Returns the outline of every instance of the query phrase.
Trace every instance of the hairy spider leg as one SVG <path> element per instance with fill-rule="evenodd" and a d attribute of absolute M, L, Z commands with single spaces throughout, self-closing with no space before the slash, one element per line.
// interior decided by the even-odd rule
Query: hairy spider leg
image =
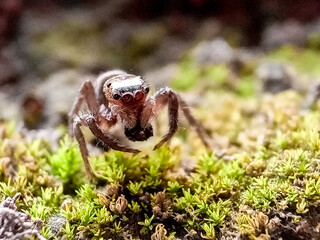
<path fill-rule="evenodd" d="M 74 122 L 74 126 L 73 128 L 76 140 L 78 141 L 79 146 L 80 150 L 85 166 L 86 170 L 92 180 L 93 177 L 101 178 L 92 168 L 89 161 L 89 155 L 85 140 L 82 132 L 80 127 L 84 125 L 84 126 L 88 126 L 91 131 L 94 135 L 96 137 L 105 144 L 115 150 L 126 152 L 136 153 L 140 152 L 139 150 L 128 147 L 124 145 L 121 145 L 117 139 L 106 133 L 101 130 L 97 123 L 96 117 L 92 115 L 87 115 L 86 117 L 82 119 L 78 119 Z"/>
<path fill-rule="evenodd" d="M 150 104 L 153 104 L 153 114 L 156 115 L 166 106 L 164 105 L 168 105 L 169 130 L 167 134 L 163 136 L 163 137 L 159 143 L 153 148 L 156 149 L 163 145 L 163 144 L 171 139 L 177 130 L 178 126 L 178 118 L 179 102 L 177 96 L 177 94 L 171 89 L 167 87 L 165 87 L 158 90 L 153 97 L 154 101 L 155 102 L 150 101 Z"/>
<path fill-rule="evenodd" d="M 205 146 L 209 149 L 209 143 L 207 142 L 204 130 L 201 125 L 192 114 L 189 108 L 187 103 L 181 98 L 181 96 L 171 89 L 167 87 L 159 89 L 155 94 L 147 103 L 143 112 L 142 117 L 142 121 L 144 125 L 151 117 L 156 116 L 167 104 L 168 106 L 169 130 L 168 132 L 154 148 L 155 150 L 171 139 L 177 130 L 178 126 L 178 112 L 180 107 L 187 120 L 190 125 L 195 128 L 198 135 Z"/>
<path fill-rule="evenodd" d="M 97 113 L 99 110 L 99 103 L 96 97 L 92 83 L 89 79 L 83 83 L 83 84 L 80 89 L 80 91 L 79 95 L 73 105 L 71 110 L 69 114 L 69 130 L 70 136 L 74 136 L 73 129 L 73 123 L 75 115 L 79 112 L 84 101 L 87 103 L 89 110 L 93 113 Z"/>
<path fill-rule="evenodd" d="M 164 143 L 169 141 L 173 136 L 176 132 L 178 127 L 178 117 L 179 104 L 178 100 L 177 95 L 175 92 L 168 88 L 164 88 L 163 90 L 159 92 L 156 96 L 156 108 L 159 107 L 159 104 L 163 105 L 164 103 L 168 104 L 168 112 L 169 126 L 169 130 L 168 132 L 154 148 L 155 149 L 156 149 L 163 145 Z"/>
<path fill-rule="evenodd" d="M 192 114 L 188 105 L 181 97 L 178 93 L 177 95 L 180 107 L 189 124 L 194 127 L 199 137 L 204 145 L 205 145 L 209 150 L 210 146 L 207 140 L 206 141 L 206 136 L 205 131 L 202 126 L 196 119 Z"/>
<path fill-rule="evenodd" d="M 80 150 L 81 155 L 85 166 L 86 171 L 91 181 L 94 177 L 97 177 L 97 175 L 92 168 L 90 164 L 88 159 L 89 157 L 88 149 L 87 148 L 85 139 L 83 134 L 80 128 L 82 124 L 83 125 L 84 125 L 81 119 L 76 119 L 78 120 L 74 121 L 73 128 L 74 135 L 78 143 Z"/>

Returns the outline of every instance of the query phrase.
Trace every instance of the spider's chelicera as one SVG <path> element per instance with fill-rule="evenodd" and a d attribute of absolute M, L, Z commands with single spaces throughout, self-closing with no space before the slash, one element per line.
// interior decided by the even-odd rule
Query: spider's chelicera
<path fill-rule="evenodd" d="M 148 96 L 149 88 L 146 82 L 139 76 L 132 75 L 120 70 L 113 70 L 102 74 L 93 82 L 87 80 L 82 86 L 79 95 L 76 100 L 69 115 L 69 124 L 70 134 L 75 137 L 78 142 L 86 170 L 90 177 L 97 177 L 90 164 L 88 159 L 89 155 L 84 136 L 80 128 L 83 125 L 88 126 L 92 133 L 107 146 L 113 149 L 126 152 L 137 153 L 140 151 L 124 145 L 114 137 L 108 133 L 108 129 L 120 121 L 124 126 L 124 132 L 127 138 L 132 141 L 143 141 L 153 136 L 153 130 L 152 126 L 149 122 L 154 117 L 168 104 L 169 131 L 154 148 L 158 148 L 166 142 L 170 140 L 177 130 L 178 124 L 178 110 L 181 109 L 190 125 L 194 126 L 200 138 L 205 146 L 209 147 L 203 130 L 201 126 L 191 113 L 189 108 L 185 101 L 174 91 L 167 87 L 161 88 L 151 97 Z M 80 115 L 80 111 L 84 102 L 89 108 L 90 113 Z"/>

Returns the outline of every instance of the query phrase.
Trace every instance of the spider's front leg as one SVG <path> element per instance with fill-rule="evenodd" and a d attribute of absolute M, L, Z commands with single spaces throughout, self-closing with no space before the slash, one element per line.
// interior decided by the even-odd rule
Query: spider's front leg
<path fill-rule="evenodd" d="M 201 125 L 195 118 L 192 114 L 187 104 L 176 92 L 169 88 L 166 87 L 159 90 L 154 96 L 152 101 L 150 100 L 145 109 L 142 119 L 142 124 L 145 125 L 151 116 L 158 114 L 167 104 L 168 106 L 169 130 L 168 132 L 162 139 L 154 148 L 155 150 L 161 146 L 166 142 L 170 140 L 176 132 L 178 127 L 178 112 L 180 107 L 190 125 L 196 128 L 196 131 L 201 140 L 206 147 L 209 148 L 209 144 L 207 140 L 203 129 Z"/>
<path fill-rule="evenodd" d="M 116 150 L 135 153 L 139 152 L 138 150 L 125 146 L 121 145 L 117 139 L 106 133 L 101 130 L 98 123 L 98 120 L 102 120 L 110 126 L 114 125 L 116 121 L 112 119 L 107 119 L 109 118 L 102 113 L 107 109 L 104 105 L 100 105 L 95 93 L 93 85 L 90 81 L 86 81 L 82 86 L 78 97 L 69 115 L 69 123 L 70 135 L 75 137 L 78 142 L 81 154 L 84 162 L 85 168 L 90 178 L 93 179 L 94 177 L 101 178 L 92 168 L 89 161 L 89 155 L 85 139 L 80 127 L 84 125 L 89 127 L 93 134 L 101 141 L 106 145 Z M 91 113 L 91 114 L 80 117 L 74 117 L 78 113 L 83 103 L 86 103 Z"/>
<path fill-rule="evenodd" d="M 159 112 L 164 108 L 167 103 L 168 105 L 168 109 L 169 127 L 169 131 L 154 148 L 155 149 L 159 148 L 161 146 L 166 142 L 170 140 L 176 132 L 178 127 L 178 117 L 179 103 L 177 95 L 174 91 L 169 88 L 165 87 L 165 88 L 161 89 L 156 93 L 154 97 L 155 99 L 155 113 Z"/>
<path fill-rule="evenodd" d="M 91 81 L 87 79 L 83 84 L 80 89 L 80 91 L 78 96 L 72 107 L 71 111 L 69 113 L 69 130 L 70 136 L 73 136 L 74 134 L 73 128 L 73 124 L 75 116 L 76 115 L 78 114 L 84 102 L 86 103 L 91 113 L 97 113 L 99 110 L 99 103 L 95 93 L 94 88 Z"/>
<path fill-rule="evenodd" d="M 73 125 L 73 129 L 72 127 L 73 134 L 77 141 L 79 145 L 80 151 L 85 167 L 87 173 L 91 181 L 94 177 L 99 177 L 93 170 L 90 164 L 89 159 L 89 155 L 85 139 L 80 127 L 83 125 L 85 125 L 85 122 L 83 121 L 84 120 L 79 118 L 75 120 L 74 119 Z"/>
<path fill-rule="evenodd" d="M 76 139 L 79 145 L 81 154 L 84 162 L 85 168 L 90 178 L 90 179 L 97 178 L 104 178 L 93 170 L 89 161 L 89 155 L 85 139 L 80 127 L 84 125 L 89 127 L 89 128 L 96 138 L 97 138 L 105 144 L 113 149 L 125 152 L 137 153 L 140 151 L 127 146 L 121 145 L 117 139 L 106 133 L 101 130 L 97 122 L 97 115 L 88 115 L 83 118 L 79 118 L 74 121 L 73 131 Z"/>

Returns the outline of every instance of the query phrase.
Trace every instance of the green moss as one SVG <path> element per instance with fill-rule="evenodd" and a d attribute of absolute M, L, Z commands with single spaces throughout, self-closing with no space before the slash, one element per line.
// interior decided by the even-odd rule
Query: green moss
<path fill-rule="evenodd" d="M 76 144 L 69 139 L 67 135 L 61 140 L 59 150 L 54 153 L 49 155 L 48 160 L 52 170 L 52 174 L 58 177 L 62 180 L 64 184 L 72 185 L 76 185 L 80 186 L 84 181 L 82 177 L 81 171 L 80 171 L 83 165 L 81 158 L 80 152 Z"/>
<path fill-rule="evenodd" d="M 210 91 L 215 92 L 221 92 L 225 93 L 227 91 L 234 93 L 241 97 L 248 98 L 254 96 L 255 90 L 255 75 L 253 67 L 249 63 L 245 66 L 240 74 L 239 79 L 235 79 L 234 73 L 231 72 L 227 64 L 221 64 L 204 66 L 200 66 L 195 64 L 193 59 L 187 54 L 180 63 L 179 66 L 179 70 L 178 74 L 171 79 L 170 84 L 174 89 L 181 91 L 187 91 L 193 89 L 198 89 L 199 91 L 206 92 Z"/>
<path fill-rule="evenodd" d="M 220 65 L 208 66 L 204 67 L 203 74 L 205 79 L 210 83 L 211 83 L 211 88 L 217 88 L 225 86 L 229 76 L 229 70 L 227 65 L 223 64 L 218 64 Z"/>
<path fill-rule="evenodd" d="M 48 238 L 53 239 L 48 220 L 52 216 L 59 214 L 67 220 L 58 237 L 73 239 L 75 235 L 83 235 L 93 239 L 111 239 L 115 236 L 121 239 L 167 239 L 182 238 L 186 235 L 212 239 L 218 239 L 235 231 L 246 239 L 254 239 L 271 233 L 267 226 L 273 216 L 286 216 L 294 226 L 318 216 L 315 210 L 320 207 L 320 135 L 320 112 L 316 109 L 312 112 L 302 115 L 300 111 L 302 96 L 297 92 L 289 91 L 274 95 L 262 95 L 256 98 L 253 91 L 254 73 L 254 64 L 250 64 L 241 72 L 233 90 L 238 94 L 231 93 L 229 69 L 224 65 L 197 67 L 191 59 L 181 61 L 181 71 L 171 83 L 178 90 L 190 90 L 194 88 L 202 93 L 206 101 L 201 110 L 196 108 L 197 116 L 202 122 L 214 148 L 213 152 L 206 152 L 193 131 L 189 128 L 176 135 L 171 145 L 164 146 L 156 151 L 146 150 L 137 155 L 115 151 L 110 151 L 89 158 L 92 166 L 104 179 L 98 183 L 91 183 L 87 180 L 78 145 L 66 136 L 61 139 L 58 150 L 53 151 L 48 143 L 38 140 L 28 143 L 15 129 L 13 123 L 0 123 L 0 201 L 20 191 L 23 197 L 16 203 L 20 209 L 30 214 L 32 218 L 41 218 L 45 223 L 42 233 Z M 312 52 L 300 52 L 292 47 L 284 47 L 279 50 L 271 53 L 268 57 L 285 61 L 290 61 L 301 70 L 316 73 L 317 62 L 310 66 L 302 66 L 302 59 L 315 60 Z"/>
<path fill-rule="evenodd" d="M 182 61 L 181 62 L 179 66 L 179 71 L 178 75 L 171 79 L 170 84 L 174 89 L 183 91 L 188 90 L 194 88 L 198 81 L 200 77 L 201 73 L 200 69 L 196 66 L 192 60 L 188 58 L 187 58 Z"/>
<path fill-rule="evenodd" d="M 159 47 L 163 40 L 167 35 L 167 30 L 165 26 L 161 24 L 155 24 L 144 28 L 138 29 L 134 31 L 130 39 L 128 50 L 126 54 L 128 57 L 132 62 L 136 62 L 143 59 L 145 57 L 155 52 L 155 50 Z"/>
<path fill-rule="evenodd" d="M 313 33 L 308 36 L 307 44 L 308 48 L 315 50 L 320 50 L 320 34 L 318 33 Z"/>
<path fill-rule="evenodd" d="M 247 97 L 252 97 L 255 93 L 255 79 L 253 75 L 249 75 L 241 78 L 240 82 L 237 87 L 236 92 L 239 96 L 249 98 Z"/>
<path fill-rule="evenodd" d="M 320 75 L 320 65 L 319 52 L 318 50 L 310 49 L 300 49 L 296 47 L 288 45 L 280 48 L 269 53 L 268 53 L 267 57 L 271 59 L 276 60 L 283 62 L 289 63 L 294 66 L 297 70 L 305 73 L 312 74 L 318 76 Z"/>

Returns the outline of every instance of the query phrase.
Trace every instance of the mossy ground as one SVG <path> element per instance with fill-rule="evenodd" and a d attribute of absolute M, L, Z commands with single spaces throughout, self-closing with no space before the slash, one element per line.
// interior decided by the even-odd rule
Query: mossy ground
<path fill-rule="evenodd" d="M 320 111 L 316 106 L 312 112 L 304 114 L 300 109 L 303 98 L 297 91 L 286 91 L 276 95 L 262 94 L 258 96 L 254 94 L 254 74 L 250 63 L 244 69 L 236 84 L 231 84 L 229 70 L 225 65 L 198 67 L 188 60 L 183 60 L 181 75 L 172 80 L 172 86 L 178 89 L 203 92 L 204 104 L 193 110 L 198 119 L 202 122 L 209 136 L 214 152 L 209 154 L 191 129 L 186 130 L 181 128 L 171 144 L 153 152 L 147 148 L 139 154 L 135 155 L 114 151 L 110 151 L 89 159 L 95 169 L 106 178 L 100 182 L 90 183 L 85 176 L 83 164 L 77 144 L 64 133 L 58 151 L 52 151 L 49 144 L 41 140 L 28 142 L 16 131 L 13 123 L 7 122 L 0 123 L 0 201 L 21 191 L 22 195 L 17 203 L 21 210 L 44 221 L 42 235 L 49 239 L 210 239 L 319 239 L 320 205 Z M 53 231 L 50 219 L 54 216 L 67 219 L 58 233 Z M 272 53 L 271 58 L 276 57 L 277 53 Z"/>

